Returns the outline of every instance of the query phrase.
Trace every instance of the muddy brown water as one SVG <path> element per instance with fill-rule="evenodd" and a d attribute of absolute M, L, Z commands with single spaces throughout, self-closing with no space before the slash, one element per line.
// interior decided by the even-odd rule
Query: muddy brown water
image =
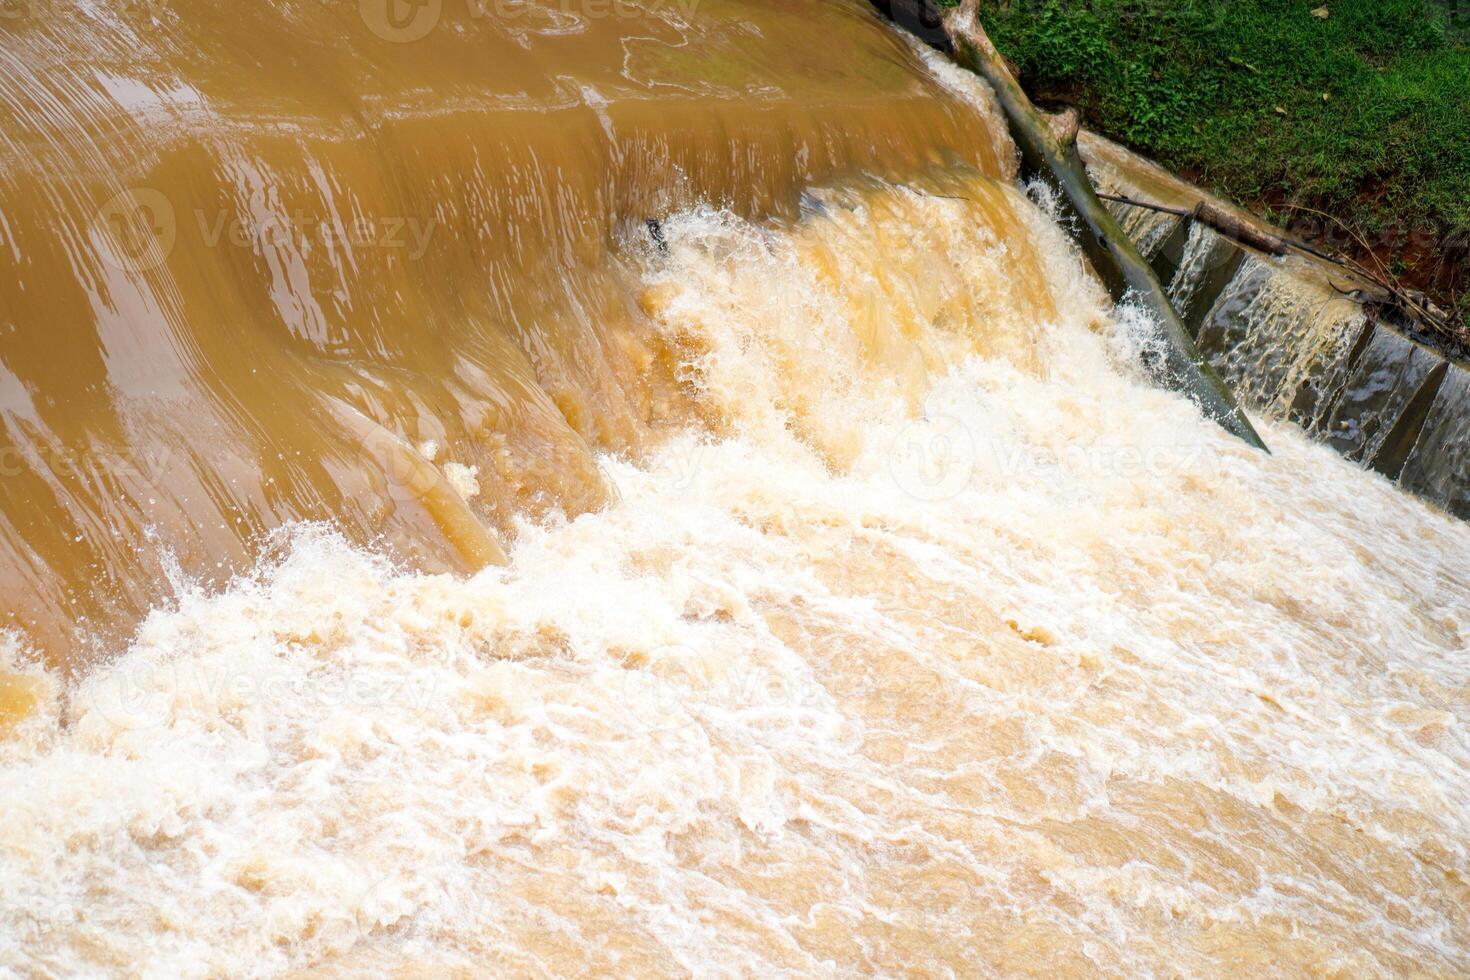
<path fill-rule="evenodd" d="M 65 6 L 56 1 L 0 20 L 0 250 L 1 594 L 10 629 L 0 639 L 0 974 L 61 975 L 537 976 L 1460 975 L 1470 969 L 1470 528 L 1306 436 L 1271 386 L 1258 391 L 1271 457 L 1248 450 L 1135 369 L 1149 326 L 1107 300 L 1045 208 L 1014 183 L 1014 155 L 981 88 L 849 2 L 191 3 Z M 1295 379 L 1302 361 L 1271 357 L 1236 315 L 1251 301 L 1224 293 L 1242 376 Z"/>

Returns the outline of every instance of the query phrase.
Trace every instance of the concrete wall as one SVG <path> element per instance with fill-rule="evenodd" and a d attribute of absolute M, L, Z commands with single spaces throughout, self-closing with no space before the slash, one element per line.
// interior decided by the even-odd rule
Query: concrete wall
<path fill-rule="evenodd" d="M 1255 412 L 1292 421 L 1351 460 L 1394 479 L 1409 490 L 1463 518 L 1470 519 L 1470 366 L 1429 344 L 1413 323 L 1390 324 L 1370 314 L 1359 300 L 1369 285 L 1334 265 L 1304 254 L 1273 258 L 1238 245 L 1188 219 L 1118 204 L 1112 207 L 1166 285 L 1202 349 Z M 1223 203 L 1140 157 L 1093 134 L 1083 134 L 1081 148 L 1099 190 L 1188 210 L 1203 198 Z"/>

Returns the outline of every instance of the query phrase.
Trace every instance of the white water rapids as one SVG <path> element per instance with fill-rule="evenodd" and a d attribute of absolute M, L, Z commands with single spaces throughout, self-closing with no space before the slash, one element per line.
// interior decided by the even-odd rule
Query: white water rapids
<path fill-rule="evenodd" d="M 190 588 L 146 619 L 131 647 L 67 692 L 12 644 L 2 665 L 29 676 L 40 702 L 0 746 L 0 974 L 194 976 L 282 974 L 549 975 L 1442 974 L 1470 971 L 1470 530 L 1280 425 L 1264 425 L 1274 456 L 1252 452 L 1129 368 L 1137 325 L 1111 311 L 1058 230 L 1017 192 L 978 178 L 943 190 L 877 187 L 826 194 L 801 223 L 761 228 L 709 209 L 667 221 L 668 252 L 635 255 L 645 308 L 681 354 L 705 424 L 674 433 L 644 462 L 601 459 L 618 499 L 595 514 L 522 526 L 508 565 L 465 578 L 408 573 L 314 525 L 283 534 L 271 559 L 220 594 Z"/>

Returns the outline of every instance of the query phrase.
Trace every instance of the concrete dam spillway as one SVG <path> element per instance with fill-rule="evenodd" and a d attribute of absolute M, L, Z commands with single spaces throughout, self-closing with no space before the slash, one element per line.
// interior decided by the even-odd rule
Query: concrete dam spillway
<path fill-rule="evenodd" d="M 452 0 L 350 3 L 32 0 L 0 16 L 0 611 L 0 975 L 643 976 L 1465 974 L 1470 955 L 1470 528 L 1454 517 L 1465 446 L 1463 369 L 1436 365 L 1282 279 L 1275 259 L 1211 259 L 1216 244 L 1183 227 L 1129 227 L 1149 252 L 1173 255 L 1170 289 L 1247 403 L 1275 455 L 1252 452 L 1142 374 L 1146 318 L 1107 300 L 1039 188 L 1018 180 L 1015 148 L 985 86 L 883 23 L 859 0 Z M 1414 440 L 1360 406 L 1417 409 Z M 1123 164 L 1099 150 L 1100 177 L 1137 192 Z"/>

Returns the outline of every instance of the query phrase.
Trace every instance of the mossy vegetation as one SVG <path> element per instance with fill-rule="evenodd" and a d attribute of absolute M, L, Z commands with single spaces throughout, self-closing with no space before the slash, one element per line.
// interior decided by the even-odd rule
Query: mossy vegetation
<path fill-rule="evenodd" d="M 1330 228 L 1333 245 L 1377 263 L 1448 303 L 1470 312 L 1470 260 L 1470 0 L 994 0 L 982 4 L 982 20 L 997 45 L 1016 65 L 1033 98 L 1071 102 L 1082 107 L 1086 124 L 1229 196 L 1300 228 L 1315 219 L 1302 205 L 1338 216 L 1362 234 L 1367 247 Z"/>

